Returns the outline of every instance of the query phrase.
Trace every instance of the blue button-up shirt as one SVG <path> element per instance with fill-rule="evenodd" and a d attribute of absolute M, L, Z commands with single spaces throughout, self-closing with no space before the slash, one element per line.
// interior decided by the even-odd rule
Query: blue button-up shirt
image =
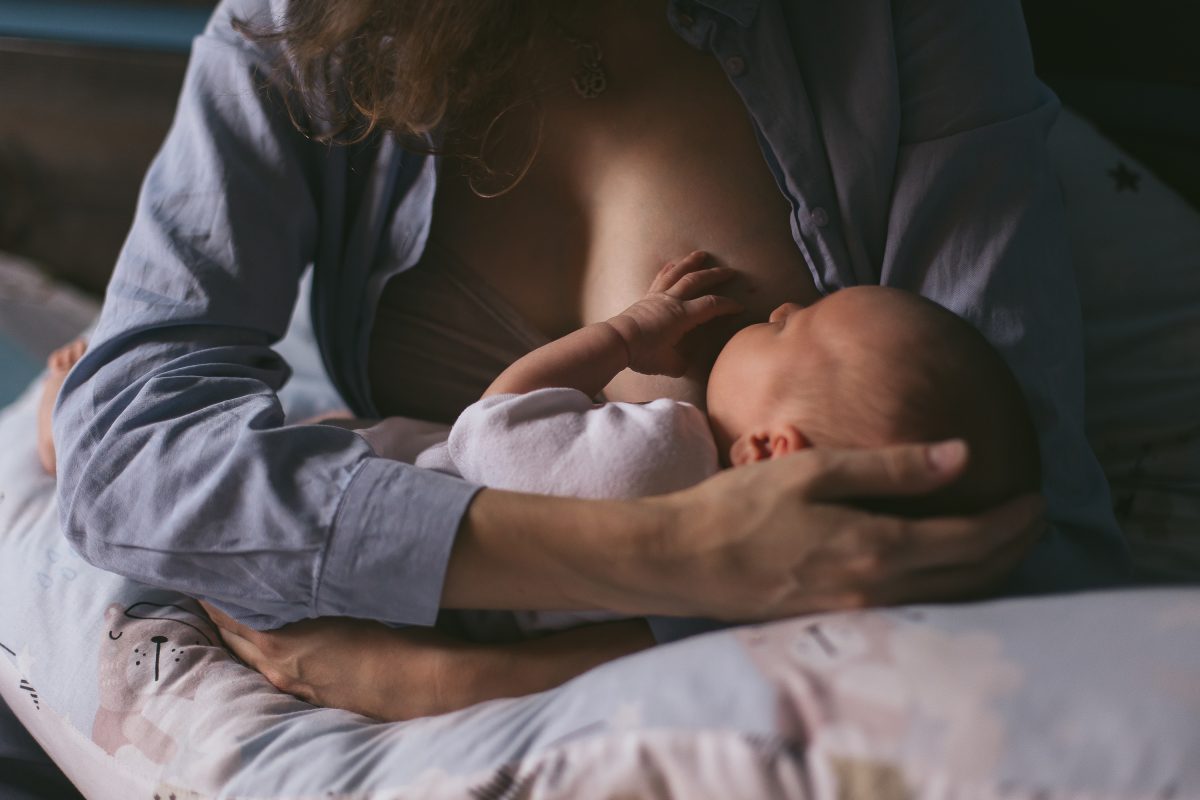
<path fill-rule="evenodd" d="M 251 626 L 271 627 L 306 617 L 340 615 L 412 624 L 432 624 L 458 523 L 477 486 L 377 457 L 360 435 L 329 426 L 286 427 L 276 394 L 290 370 L 271 347 L 284 333 L 303 269 L 314 265 L 313 320 L 326 367 L 349 405 L 360 415 L 374 416 L 365 359 L 375 304 L 388 277 L 417 263 L 426 242 L 436 186 L 436 159 L 402 151 L 389 136 L 356 146 L 325 148 L 297 132 L 270 77 L 282 62 L 269 46 L 248 42 L 231 28 L 231 18 L 265 21 L 282 0 L 225 0 L 195 43 L 174 126 L 145 180 L 131 234 L 119 258 L 90 349 L 65 384 L 54 422 L 60 455 L 59 509 L 66 534 L 84 557 L 103 568 L 214 601 Z M 1103 584 L 1121 577 L 1124 554 L 1104 478 L 1083 434 L 1082 321 L 1066 244 L 1062 205 L 1044 142 L 1058 103 L 1036 78 L 1017 0 L 682 0 L 667 4 L 668 21 L 680 37 L 717 58 L 753 120 L 765 160 L 791 204 L 790 229 L 818 288 L 826 293 L 851 284 L 882 283 L 921 292 L 975 323 L 1005 355 L 1024 387 L 1040 431 L 1048 509 L 1055 528 L 1020 570 L 1021 585 L 1033 590 Z"/>

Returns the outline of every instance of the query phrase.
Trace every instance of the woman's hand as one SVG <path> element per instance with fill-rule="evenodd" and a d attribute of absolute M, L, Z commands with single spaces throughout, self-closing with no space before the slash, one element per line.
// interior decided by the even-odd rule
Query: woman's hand
<path fill-rule="evenodd" d="M 669 262 L 661 268 L 644 297 L 608 322 L 624 342 L 628 352 L 630 369 L 643 374 L 679 377 L 687 370 L 687 358 L 677 349 L 683 337 L 692 330 L 720 316 L 739 313 L 744 309 L 738 302 L 726 296 L 708 293 L 713 289 L 734 277 L 737 271 L 724 267 L 702 268 L 708 256 L 704 251 L 696 251 L 679 260 Z"/>
<path fill-rule="evenodd" d="M 657 500 L 674 520 L 647 566 L 662 582 L 663 600 L 672 602 L 674 612 L 734 620 L 778 618 L 808 612 L 974 597 L 990 591 L 1007 575 L 1044 528 L 1041 497 L 1029 494 L 976 516 L 910 519 L 871 513 L 846 504 L 854 499 L 916 495 L 930 492 L 952 481 L 966 465 L 966 446 L 958 440 L 940 444 L 852 450 L 809 449 L 793 456 L 724 471 L 694 488 Z"/>
<path fill-rule="evenodd" d="M 598 665 L 655 644 L 644 620 L 624 620 L 576 628 L 521 642 L 491 645 L 466 642 L 437 630 L 417 627 L 395 629 L 370 621 L 334 618 L 301 621 L 270 632 L 258 632 L 241 624 L 209 604 L 201 602 L 232 651 L 245 663 L 260 672 L 277 688 L 315 705 L 341 708 L 381 720 L 400 721 L 458 710 L 490 699 L 522 696 L 550 689 Z"/>
<path fill-rule="evenodd" d="M 452 642 L 445 641 L 439 632 L 423 629 L 393 629 L 376 622 L 338 618 L 304 620 L 270 632 L 259 632 L 241 624 L 208 603 L 201 603 L 238 659 L 262 673 L 276 688 L 315 705 L 341 708 L 375 718 L 389 720 L 406 719 L 433 714 L 461 705 L 443 660 Z"/>

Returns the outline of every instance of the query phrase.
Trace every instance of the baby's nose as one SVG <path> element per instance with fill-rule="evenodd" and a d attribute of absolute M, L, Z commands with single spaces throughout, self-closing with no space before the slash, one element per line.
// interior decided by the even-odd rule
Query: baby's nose
<path fill-rule="evenodd" d="M 786 320 L 788 316 L 802 308 L 798 303 L 788 302 L 777 307 L 769 316 L 769 322 L 775 323 Z"/>

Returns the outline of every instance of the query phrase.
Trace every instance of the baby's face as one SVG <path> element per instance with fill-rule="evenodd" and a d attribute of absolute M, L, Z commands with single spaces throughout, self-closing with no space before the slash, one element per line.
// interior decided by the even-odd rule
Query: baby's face
<path fill-rule="evenodd" d="M 716 440 L 722 453 L 727 453 L 732 442 L 755 425 L 763 424 L 790 410 L 781 408 L 776 400 L 780 395 L 782 379 L 790 376 L 819 375 L 828 365 L 828 355 L 815 333 L 819 332 L 823 302 L 807 307 L 794 303 L 783 303 L 772 312 L 767 322 L 749 325 L 733 336 L 721 351 L 710 373 L 707 389 L 707 407 Z"/>
<path fill-rule="evenodd" d="M 896 315 L 894 291 L 871 286 L 841 290 L 808 307 L 786 302 L 772 312 L 767 322 L 747 326 L 730 339 L 717 358 L 709 377 L 707 392 L 708 414 L 718 446 L 724 454 L 739 436 L 791 424 L 804 434 L 809 444 L 847 445 L 848 426 L 843 424 L 850 416 L 846 403 L 856 404 L 858 394 L 843 382 L 869 375 L 872 384 L 886 382 L 895 371 L 904 369 L 905 326 Z M 870 444 L 876 433 L 855 425 L 858 447 Z M 813 434 L 823 434 L 828 441 L 817 441 Z"/>

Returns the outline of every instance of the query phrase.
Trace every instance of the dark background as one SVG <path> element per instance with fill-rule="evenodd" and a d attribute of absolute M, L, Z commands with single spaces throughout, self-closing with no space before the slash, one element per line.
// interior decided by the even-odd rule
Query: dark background
<path fill-rule="evenodd" d="M 52 272 L 98 294 L 102 289 L 128 227 L 141 176 L 168 128 L 187 54 L 152 45 L 108 46 L 4 34 L 6 1 L 0 0 L 0 250 L 26 255 L 46 265 Z M 1060 96 L 1200 208 L 1200 4 L 1187 0 L 1144 0 L 1132 3 L 1103 0 L 1025 0 L 1025 9 L 1040 74 Z M 191 12 L 214 5 L 207 0 L 155 0 L 153 7 L 173 6 Z M 74 9 L 137 5 L 128 1 L 75 0 Z M 59 0 L 40 0 L 50 6 Z"/>

